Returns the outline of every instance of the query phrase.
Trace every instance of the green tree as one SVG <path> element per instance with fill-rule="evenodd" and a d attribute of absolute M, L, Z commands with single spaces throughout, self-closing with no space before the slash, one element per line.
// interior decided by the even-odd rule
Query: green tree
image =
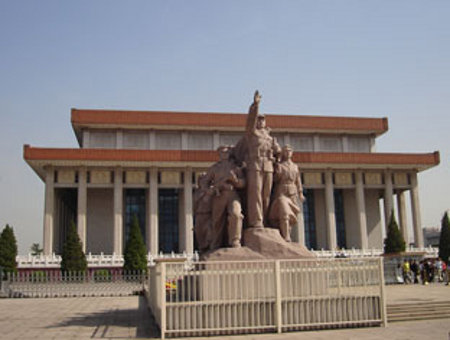
<path fill-rule="evenodd" d="M 401 232 L 400 231 L 397 223 L 395 219 L 394 213 L 392 210 L 391 215 L 389 225 L 388 224 L 387 236 L 384 241 L 384 250 L 385 254 L 398 253 L 405 251 L 406 245 Z"/>
<path fill-rule="evenodd" d="M 147 262 L 146 249 L 145 244 L 142 237 L 137 216 L 133 215 L 130 233 L 129 238 L 127 242 L 125 247 L 124 258 L 124 270 L 147 270 Z"/>
<path fill-rule="evenodd" d="M 13 228 L 6 224 L 0 236 L 0 265 L 5 273 L 8 272 L 17 272 L 17 265 L 16 261 L 17 251 L 17 242 L 14 233 Z"/>
<path fill-rule="evenodd" d="M 43 250 L 40 246 L 39 243 L 33 243 L 31 247 L 30 246 L 31 255 L 36 256 L 42 254 Z"/>
<path fill-rule="evenodd" d="M 450 254 L 450 222 L 449 217 L 447 211 L 442 218 L 439 245 L 439 257 L 448 264 L 449 264 L 450 260 L 449 258 Z"/>
<path fill-rule="evenodd" d="M 86 271 L 87 267 L 87 263 L 85 255 L 82 249 L 82 245 L 76 229 L 75 222 L 71 221 L 67 236 L 63 247 L 61 267 L 61 271 L 66 272 L 82 271 Z"/>

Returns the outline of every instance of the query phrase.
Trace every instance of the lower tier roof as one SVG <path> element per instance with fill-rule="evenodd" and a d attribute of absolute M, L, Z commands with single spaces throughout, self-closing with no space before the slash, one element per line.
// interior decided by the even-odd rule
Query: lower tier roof
<path fill-rule="evenodd" d="M 216 151 L 204 150 L 140 150 L 118 149 L 84 149 L 62 148 L 43 148 L 24 145 L 23 157 L 39 176 L 44 178 L 44 166 L 79 166 L 146 167 L 157 166 L 162 168 L 177 167 L 207 168 L 219 159 Z M 422 171 L 440 164 L 440 158 L 439 151 L 431 153 L 363 153 L 309 152 L 294 152 L 293 159 L 301 168 L 308 169 L 395 169 Z"/>

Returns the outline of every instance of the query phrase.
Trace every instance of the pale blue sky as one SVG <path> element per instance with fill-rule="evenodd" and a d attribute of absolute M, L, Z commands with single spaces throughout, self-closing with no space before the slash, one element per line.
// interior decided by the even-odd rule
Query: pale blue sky
<path fill-rule="evenodd" d="M 70 108 L 92 108 L 237 112 L 246 112 L 254 90 L 259 89 L 263 93 L 262 110 L 269 113 L 388 117 L 390 131 L 377 140 L 377 152 L 441 152 L 441 165 L 419 175 L 423 226 L 438 226 L 444 210 L 450 209 L 449 159 L 450 59 L 450 1 L 335 1 L 206 1 L 46 1 L 0 1 L 0 154 L 2 161 L 0 169 L 0 228 L 7 222 L 14 226 L 22 254 L 26 253 L 32 242 L 42 243 L 43 184 L 22 159 L 22 144 L 53 147 L 77 147 L 70 123 Z"/>

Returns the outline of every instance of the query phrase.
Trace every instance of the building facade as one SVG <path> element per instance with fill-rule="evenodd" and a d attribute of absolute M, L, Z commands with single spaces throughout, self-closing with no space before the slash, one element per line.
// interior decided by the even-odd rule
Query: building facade
<path fill-rule="evenodd" d="M 223 144 L 234 145 L 244 133 L 246 114 L 88 110 L 71 109 L 71 122 L 80 148 L 68 149 L 24 146 L 24 159 L 45 183 L 45 199 L 43 233 L 44 254 L 61 253 L 68 227 L 71 221 L 75 222 L 85 253 L 122 254 L 129 232 L 132 216 L 136 213 L 149 252 L 153 254 L 175 252 L 192 253 L 195 249 L 193 230 L 194 218 L 192 205 L 197 176 L 218 160 L 216 149 Z M 423 243 L 418 186 L 418 173 L 439 164 L 439 153 L 413 154 L 375 152 L 376 138 L 388 130 L 387 118 L 368 118 L 266 115 L 267 124 L 280 145 L 289 144 L 295 149 L 293 159 L 300 167 L 306 200 L 299 215 L 298 223 L 292 231 L 292 239 L 314 249 L 360 248 L 383 248 L 383 230 L 393 210 L 396 214 L 405 240 L 410 238 L 408 224 L 412 224 L 415 245 L 423 248 Z M 412 210 L 408 215 L 407 206 Z"/>

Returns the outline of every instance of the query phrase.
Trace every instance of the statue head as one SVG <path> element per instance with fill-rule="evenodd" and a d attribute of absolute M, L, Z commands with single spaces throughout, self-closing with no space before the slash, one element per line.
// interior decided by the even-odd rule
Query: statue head
<path fill-rule="evenodd" d="M 229 158 L 231 149 L 230 146 L 226 145 L 222 145 L 216 150 L 218 151 L 220 160 L 228 160 Z"/>
<path fill-rule="evenodd" d="M 259 114 L 257 115 L 256 128 L 258 129 L 262 129 L 266 127 L 266 123 L 265 116 L 264 114 Z"/>
<path fill-rule="evenodd" d="M 281 156 L 282 156 L 282 160 L 290 160 L 292 158 L 293 152 L 292 147 L 288 144 L 286 144 L 286 145 L 282 147 Z"/>

